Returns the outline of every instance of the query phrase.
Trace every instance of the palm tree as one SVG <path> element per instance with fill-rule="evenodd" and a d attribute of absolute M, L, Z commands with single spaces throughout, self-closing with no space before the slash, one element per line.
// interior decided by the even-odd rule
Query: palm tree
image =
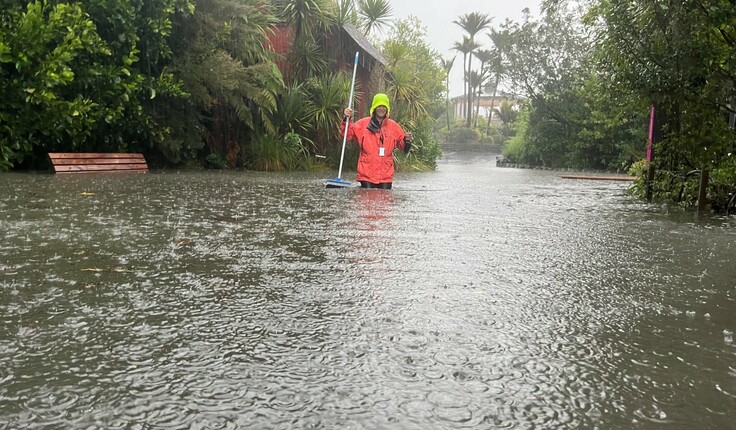
<path fill-rule="evenodd" d="M 480 95 L 480 89 L 482 84 L 485 79 L 481 72 L 473 71 L 469 72 L 469 86 L 471 89 L 470 106 L 472 106 L 472 99 L 475 95 L 477 90 L 479 97 Z M 471 117 L 473 116 L 471 111 Z"/>
<path fill-rule="evenodd" d="M 289 62 L 293 70 L 287 78 L 288 82 L 298 81 L 303 82 L 313 76 L 317 76 L 326 72 L 328 60 L 322 45 L 323 37 L 337 20 L 337 3 L 333 0 L 273 0 L 272 5 L 280 18 L 292 31 L 293 37 L 293 48 L 289 54 Z"/>
<path fill-rule="evenodd" d="M 389 40 L 384 43 L 382 53 L 386 60 L 387 64 L 386 66 L 388 70 L 396 68 L 411 55 L 410 47 L 405 44 L 393 40 Z"/>
<path fill-rule="evenodd" d="M 503 58 L 500 52 L 495 48 L 491 51 L 493 54 L 492 59 L 487 63 L 489 74 L 494 76 L 492 99 L 490 110 L 490 112 L 487 123 L 487 129 L 490 130 L 491 120 L 495 111 L 494 108 L 495 99 L 497 92 L 500 80 L 503 74 L 504 70 Z M 486 85 L 490 86 L 490 82 Z"/>
<path fill-rule="evenodd" d="M 335 0 L 336 4 L 335 20 L 337 25 L 341 26 L 345 24 L 352 24 L 358 27 L 358 16 L 354 1 L 352 0 Z"/>
<path fill-rule="evenodd" d="M 507 139 L 511 133 L 511 125 L 514 121 L 518 115 L 517 111 L 513 109 L 512 105 L 508 102 L 504 101 L 496 110 L 496 112 L 503 125 L 502 133 Z"/>
<path fill-rule="evenodd" d="M 274 127 L 279 138 L 283 138 L 287 133 L 291 132 L 299 134 L 303 138 L 308 138 L 310 132 L 314 129 L 313 116 L 315 110 L 314 106 L 309 98 L 308 89 L 304 83 L 296 83 L 286 87 L 284 92 L 277 98 L 277 108 L 268 114 L 270 120 Z"/>
<path fill-rule="evenodd" d="M 449 78 L 450 72 L 453 66 L 456 57 L 453 57 L 451 60 L 441 59 L 441 66 L 444 71 L 446 75 L 446 112 L 447 126 L 448 132 L 450 129 L 450 124 L 449 101 Z"/>
<path fill-rule="evenodd" d="M 406 67 L 397 67 L 388 71 L 388 78 L 387 80 L 388 88 L 387 92 L 392 103 L 392 108 L 391 115 L 401 121 L 409 131 L 417 125 L 417 120 L 428 116 L 426 109 L 426 104 L 422 101 L 427 99 L 423 91 L 423 86 L 411 69 Z"/>
<path fill-rule="evenodd" d="M 463 97 L 469 97 L 468 94 L 469 87 L 468 84 L 468 70 L 466 67 L 466 61 L 470 53 L 481 46 L 475 42 L 470 38 L 464 35 L 462 43 L 455 42 L 453 49 L 463 54 L 463 74 L 464 80 Z M 469 117 L 468 111 L 465 112 L 466 118 L 470 118 Z"/>
<path fill-rule="evenodd" d="M 486 66 L 493 60 L 494 56 L 493 51 L 489 50 L 481 50 L 479 49 L 472 54 L 481 62 L 480 69 L 480 73 L 481 81 L 479 87 L 479 89 L 484 87 L 486 83 L 488 78 L 490 78 L 490 71 Z M 477 128 L 477 123 L 479 112 L 480 97 L 476 100 L 475 117 L 475 125 Z M 481 95 L 481 92 L 479 91 L 479 96 Z"/>
<path fill-rule="evenodd" d="M 372 30 L 377 29 L 380 31 L 385 27 L 390 26 L 390 18 L 393 14 L 392 8 L 390 4 L 389 0 L 359 0 L 358 9 L 358 14 L 361 18 L 365 35 L 367 36 Z"/>
<path fill-rule="evenodd" d="M 388 94 L 392 104 L 392 116 L 399 119 L 411 129 L 416 119 L 427 115 L 425 104 L 421 103 L 424 96 L 423 87 L 413 65 L 412 53 L 408 45 L 392 40 L 384 42 L 383 51 L 387 63 L 386 70 L 387 74 Z"/>
<path fill-rule="evenodd" d="M 273 0 L 274 9 L 280 13 L 281 19 L 293 29 L 295 41 L 303 38 L 314 39 L 315 34 L 320 31 L 328 28 L 334 20 L 335 15 L 336 3 L 332 0 Z"/>
<path fill-rule="evenodd" d="M 473 41 L 476 34 L 481 31 L 489 28 L 492 20 L 487 14 L 478 12 L 472 12 L 459 16 L 458 20 L 452 21 L 468 33 L 470 41 Z M 472 95 L 470 90 L 467 96 L 467 127 L 471 127 L 472 109 Z M 467 72 L 468 74 L 471 70 L 472 56 L 468 57 Z M 473 53 L 474 48 L 469 53 Z"/>
<path fill-rule="evenodd" d="M 472 39 L 479 32 L 485 29 L 488 29 L 493 19 L 486 14 L 478 12 L 472 12 L 459 16 L 459 19 L 452 22 L 462 27 L 461 28 L 468 33 Z"/>
<path fill-rule="evenodd" d="M 301 38 L 294 41 L 290 55 L 290 62 L 292 69 L 292 75 L 301 78 L 303 81 L 315 76 L 320 76 L 327 72 L 329 68 L 327 56 L 324 49 L 317 41 L 307 38 Z"/>
<path fill-rule="evenodd" d="M 344 73 L 331 73 L 310 79 L 308 83 L 313 110 L 310 115 L 311 120 L 314 125 L 314 139 L 317 153 L 324 154 L 327 143 L 336 138 L 337 130 L 335 124 L 335 118 L 341 116 L 341 110 L 345 105 L 345 101 L 348 97 L 350 85 L 350 78 Z"/>

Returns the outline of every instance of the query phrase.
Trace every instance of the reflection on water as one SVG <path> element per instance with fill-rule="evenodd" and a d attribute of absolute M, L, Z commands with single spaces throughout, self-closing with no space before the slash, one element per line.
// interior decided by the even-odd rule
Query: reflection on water
<path fill-rule="evenodd" d="M 219 172 L 65 176 L 0 174 L 0 381 L 0 428 L 139 427 L 250 428 L 663 428 L 732 428 L 736 418 L 736 321 L 735 220 L 700 216 L 630 200 L 622 183 L 569 181 L 552 172 L 496 168 L 491 157 L 465 158 L 450 154 L 435 173 L 397 175 L 394 190 L 324 189 L 320 175 Z"/>

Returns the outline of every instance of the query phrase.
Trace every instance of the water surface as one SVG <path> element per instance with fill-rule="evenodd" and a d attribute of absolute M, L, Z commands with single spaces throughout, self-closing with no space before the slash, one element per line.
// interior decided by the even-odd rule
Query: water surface
<path fill-rule="evenodd" d="M 580 428 L 735 428 L 736 416 L 736 228 L 735 219 L 705 216 L 633 200 L 624 192 L 629 183 L 559 179 L 560 172 L 495 168 L 493 156 L 448 154 L 434 173 L 398 174 L 393 191 L 324 189 L 323 175 L 240 172 L 153 173 L 142 175 L 96 175 L 0 174 L 0 428 L 337 428 L 341 429 Z"/>

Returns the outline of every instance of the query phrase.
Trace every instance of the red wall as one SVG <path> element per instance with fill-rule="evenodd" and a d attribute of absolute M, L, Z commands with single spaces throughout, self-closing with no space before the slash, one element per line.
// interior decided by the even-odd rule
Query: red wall
<path fill-rule="evenodd" d="M 274 28 L 273 34 L 268 35 L 269 44 L 268 49 L 278 54 L 275 61 L 285 79 L 289 76 L 289 67 L 287 59 L 287 56 L 290 51 L 293 40 L 293 36 L 290 29 L 281 25 L 279 25 Z"/>

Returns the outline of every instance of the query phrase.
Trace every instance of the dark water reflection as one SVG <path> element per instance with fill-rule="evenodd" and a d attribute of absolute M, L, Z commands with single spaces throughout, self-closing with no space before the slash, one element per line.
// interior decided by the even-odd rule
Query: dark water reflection
<path fill-rule="evenodd" d="M 450 153 L 434 174 L 399 174 L 394 190 L 326 190 L 316 174 L 197 173 L 106 176 L 0 175 L 0 428 L 277 428 L 404 429 L 485 428 L 736 428 L 736 264 L 736 221 L 727 218 L 703 217 L 628 199 L 624 183 L 563 181 L 557 173 L 495 168 L 492 157 L 464 158 Z"/>

